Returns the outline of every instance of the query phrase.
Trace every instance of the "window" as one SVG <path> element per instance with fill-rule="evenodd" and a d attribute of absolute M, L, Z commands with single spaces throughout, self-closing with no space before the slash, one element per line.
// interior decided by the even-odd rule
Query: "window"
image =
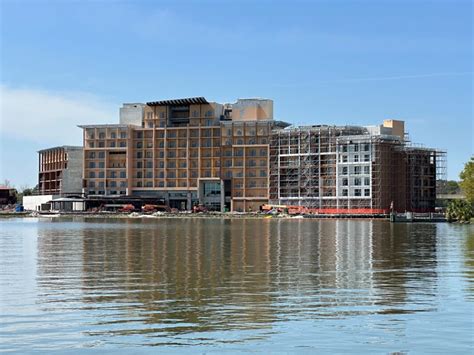
<path fill-rule="evenodd" d="M 369 177 L 365 177 L 364 180 L 364 185 L 369 186 L 370 184 L 370 178 Z"/>
<path fill-rule="evenodd" d="M 137 172 L 136 175 L 137 178 L 142 178 L 142 172 Z"/>
<path fill-rule="evenodd" d="M 120 144 L 120 147 L 126 147 L 126 142 L 120 142 L 119 146 Z"/>
<path fill-rule="evenodd" d="M 125 181 L 121 181 L 120 183 L 120 187 L 127 187 L 127 182 Z"/>
<path fill-rule="evenodd" d="M 354 195 L 357 196 L 361 196 L 361 189 L 355 189 L 354 191 Z"/>
<path fill-rule="evenodd" d="M 348 167 L 343 167 L 342 170 L 342 175 L 347 175 L 348 173 Z"/>
<path fill-rule="evenodd" d="M 146 172 L 146 178 L 147 178 L 151 179 L 153 176 L 152 172 L 151 171 L 147 171 L 149 172 Z"/>
<path fill-rule="evenodd" d="M 147 151 L 146 154 L 146 158 L 152 158 L 152 152 L 151 151 Z"/>
<path fill-rule="evenodd" d="M 136 144 L 136 148 L 142 148 L 143 147 L 143 143 L 141 142 L 137 142 Z"/>
<path fill-rule="evenodd" d="M 152 112 L 147 112 L 147 119 L 152 119 Z"/>
<path fill-rule="evenodd" d="M 127 133 L 125 132 L 120 132 L 120 138 L 122 139 L 126 139 L 127 137 Z"/>
<path fill-rule="evenodd" d="M 89 181 L 88 184 L 89 188 L 94 188 L 95 186 L 95 182 L 93 181 Z"/>
<path fill-rule="evenodd" d="M 98 177 L 100 178 L 104 178 L 104 172 L 102 171 L 98 173 Z"/>
<path fill-rule="evenodd" d="M 143 167 L 143 163 L 141 162 L 137 162 L 136 165 L 137 168 L 141 169 Z"/>
<path fill-rule="evenodd" d="M 370 166 L 364 166 L 364 174 L 370 174 Z"/>
<path fill-rule="evenodd" d="M 348 196 L 348 190 L 347 189 L 343 189 L 342 192 L 342 196 Z"/>
<path fill-rule="evenodd" d="M 105 139 L 105 132 L 100 132 L 99 135 L 99 139 Z"/>
<path fill-rule="evenodd" d="M 267 173 L 266 170 L 260 170 L 260 177 L 267 177 Z"/>
<path fill-rule="evenodd" d="M 347 152 L 348 150 L 348 149 L 347 145 L 343 145 L 345 146 L 342 146 L 342 150 L 343 152 Z"/>
<path fill-rule="evenodd" d="M 89 156 L 90 159 L 94 159 L 95 157 L 95 152 L 91 152 L 90 151 Z"/>
<path fill-rule="evenodd" d="M 354 155 L 354 162 L 359 162 L 359 155 Z"/>
<path fill-rule="evenodd" d="M 115 132 L 111 132 L 111 137 L 112 139 L 116 139 L 116 133 Z"/>
<path fill-rule="evenodd" d="M 345 177 L 342 181 L 342 185 L 344 186 L 348 186 L 348 179 L 346 178 Z"/>
<path fill-rule="evenodd" d="M 362 167 L 358 166 L 355 166 L 354 169 L 354 174 L 356 174 L 356 175 L 360 174 L 361 170 L 360 168 Z"/>
<path fill-rule="evenodd" d="M 117 172 L 114 171 L 110 172 L 110 178 L 116 178 L 116 173 Z"/>
<path fill-rule="evenodd" d="M 359 145 L 357 144 L 355 145 L 354 146 L 354 152 L 358 152 L 359 150 Z"/>
<path fill-rule="evenodd" d="M 342 162 L 347 162 L 348 160 L 348 159 L 347 155 L 342 155 Z"/>
<path fill-rule="evenodd" d="M 103 162 L 99 162 L 99 168 L 103 169 L 105 167 L 105 163 Z"/>
<path fill-rule="evenodd" d="M 95 162 L 89 162 L 89 168 L 95 168 L 96 164 L 95 166 Z"/>
<path fill-rule="evenodd" d="M 370 149 L 370 145 L 369 144 L 365 144 L 364 147 L 364 151 L 369 151 Z"/>
<path fill-rule="evenodd" d="M 146 187 L 152 187 L 153 185 L 152 181 L 147 181 L 146 183 Z"/>
<path fill-rule="evenodd" d="M 361 185 L 361 179 L 359 178 L 355 178 L 354 181 L 354 185 L 359 186 Z"/>
<path fill-rule="evenodd" d="M 149 128 L 153 128 L 153 122 L 152 121 L 148 121 L 147 126 Z"/>
<path fill-rule="evenodd" d="M 117 184 L 116 185 L 116 181 L 111 181 L 110 183 L 110 187 L 111 187 L 115 188 Z"/>
<path fill-rule="evenodd" d="M 370 160 L 370 156 L 371 155 L 368 154 L 364 155 L 364 160 L 365 162 L 369 162 Z"/>
<path fill-rule="evenodd" d="M 105 157 L 105 152 L 99 152 L 98 155 L 99 160 L 100 159 L 104 159 Z"/>
<path fill-rule="evenodd" d="M 364 196 L 368 197 L 369 195 L 370 197 L 370 189 L 364 189 Z"/>
<path fill-rule="evenodd" d="M 120 178 L 124 179 L 125 177 L 126 179 L 126 171 L 120 171 Z"/>
<path fill-rule="evenodd" d="M 146 164 L 146 168 L 152 168 L 153 166 L 152 161 L 147 161 Z"/>
<path fill-rule="evenodd" d="M 89 171 L 89 178 L 95 178 L 95 172 L 91 171 L 90 173 Z"/>
<path fill-rule="evenodd" d="M 113 140 L 111 143 L 110 141 L 110 147 L 114 148 L 115 146 L 116 148 L 116 144 Z"/>
<path fill-rule="evenodd" d="M 139 159 L 143 158 L 143 153 L 141 152 L 137 152 L 136 157 Z"/>

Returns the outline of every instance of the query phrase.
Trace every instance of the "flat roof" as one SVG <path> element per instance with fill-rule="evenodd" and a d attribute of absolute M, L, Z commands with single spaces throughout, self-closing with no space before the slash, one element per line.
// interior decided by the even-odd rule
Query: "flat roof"
<path fill-rule="evenodd" d="M 38 153 L 43 152 L 59 149 L 70 150 L 81 150 L 84 148 L 81 146 L 74 146 L 65 145 L 61 146 L 57 146 L 43 149 L 37 151 Z"/>
<path fill-rule="evenodd" d="M 78 125 L 79 128 L 119 128 L 127 128 L 133 125 L 121 124 L 92 124 L 90 125 Z M 134 127 L 136 127 L 135 125 Z"/>
<path fill-rule="evenodd" d="M 147 102 L 148 107 L 149 106 L 161 106 L 178 105 L 182 105 L 203 104 L 208 104 L 209 102 L 203 97 L 192 97 L 194 98 L 189 98 L 175 99 L 167 100 L 155 101 Z"/>

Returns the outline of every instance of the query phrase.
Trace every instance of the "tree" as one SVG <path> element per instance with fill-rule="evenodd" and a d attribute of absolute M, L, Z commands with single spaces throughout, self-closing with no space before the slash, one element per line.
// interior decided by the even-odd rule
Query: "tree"
<path fill-rule="evenodd" d="M 454 221 L 465 222 L 469 222 L 474 215 L 473 207 L 470 201 L 464 200 L 459 199 L 450 201 L 446 210 L 446 219 L 450 222 Z"/>
<path fill-rule="evenodd" d="M 464 168 L 460 175 L 461 180 L 460 185 L 463 192 L 466 198 L 469 202 L 474 203 L 474 157 L 471 157 L 470 161 L 466 163 Z"/>

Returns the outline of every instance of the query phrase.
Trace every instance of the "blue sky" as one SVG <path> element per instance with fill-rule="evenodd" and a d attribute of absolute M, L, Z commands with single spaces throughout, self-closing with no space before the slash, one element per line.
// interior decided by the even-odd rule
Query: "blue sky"
<path fill-rule="evenodd" d="M 454 179 L 473 153 L 472 54 L 472 5 L 470 1 L 403 1 L 168 1 L 20 1 L 0 0 L 1 25 L 0 84 L 1 123 L 0 128 L 0 181 L 7 179 L 17 186 L 34 185 L 37 179 L 37 150 L 54 145 L 81 144 L 82 136 L 77 124 L 118 122 L 118 109 L 122 102 L 138 102 L 177 97 L 204 96 L 210 101 L 231 102 L 240 97 L 264 97 L 274 99 L 275 118 L 298 124 L 378 124 L 384 119 L 404 119 L 413 142 L 448 150 L 448 178 Z"/>

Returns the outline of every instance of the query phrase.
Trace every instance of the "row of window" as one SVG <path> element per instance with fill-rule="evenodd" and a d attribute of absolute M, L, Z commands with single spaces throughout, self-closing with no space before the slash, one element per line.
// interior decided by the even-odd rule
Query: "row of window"
<path fill-rule="evenodd" d="M 115 132 L 110 132 L 108 139 L 115 139 L 119 138 L 122 139 L 126 139 L 127 137 L 127 132 L 121 132 L 118 134 Z M 100 139 L 106 139 L 106 133 L 104 132 L 99 132 L 98 137 Z M 88 132 L 87 137 L 89 139 L 95 139 L 95 137 L 94 133 L 90 132 Z"/>
<path fill-rule="evenodd" d="M 363 157 L 361 157 L 357 154 L 355 155 L 353 155 L 352 158 L 351 162 L 360 162 L 358 161 L 370 162 L 370 155 L 368 154 L 363 155 Z M 340 162 L 349 162 L 348 155 L 341 155 L 340 158 Z M 362 160 L 358 159 L 360 158 L 364 160 Z"/>
<path fill-rule="evenodd" d="M 123 188 L 124 186 L 126 189 L 127 185 L 127 182 L 125 181 L 121 181 L 118 185 L 116 181 L 111 181 L 107 183 L 108 188 L 109 187 L 118 187 L 118 186 Z M 96 186 L 100 188 L 104 188 L 106 185 L 104 181 L 99 181 L 96 185 L 96 182 L 94 181 L 89 181 L 88 183 L 88 187 L 91 188 L 95 188 Z"/>
<path fill-rule="evenodd" d="M 106 146 L 105 142 L 103 141 L 99 141 L 96 146 L 95 141 L 89 141 L 87 145 L 88 145 L 89 148 L 105 148 Z M 121 148 L 125 148 L 127 145 L 125 141 L 122 141 L 118 143 L 118 146 L 114 140 L 107 145 L 107 147 L 112 148 L 120 147 Z"/>
<path fill-rule="evenodd" d="M 366 152 L 370 151 L 370 144 L 365 143 L 363 144 L 355 144 L 343 145 L 339 146 L 339 151 L 344 152 L 355 152 L 364 151 Z"/>
<path fill-rule="evenodd" d="M 353 181 L 353 185 L 356 186 L 361 186 L 362 184 L 362 179 L 360 178 L 354 178 Z M 365 177 L 363 180 L 365 186 L 369 186 L 370 184 L 370 179 L 369 177 Z M 345 178 L 343 178 L 342 181 L 342 185 L 344 186 L 348 186 L 349 184 L 349 179 Z"/>
<path fill-rule="evenodd" d="M 359 197 L 363 196 L 362 195 L 362 189 L 354 189 L 353 194 L 352 196 Z M 364 197 L 370 197 L 370 189 L 363 189 Z M 349 192 L 348 189 L 343 189 L 342 192 L 342 196 L 346 196 L 345 197 L 349 196 Z"/>
<path fill-rule="evenodd" d="M 341 175 L 345 175 L 349 174 L 349 170 L 352 174 L 357 175 L 362 174 L 362 173 L 366 175 L 370 174 L 370 166 L 366 165 L 368 166 L 354 166 L 349 169 L 349 167 L 342 167 L 340 171 Z"/>
<path fill-rule="evenodd" d="M 121 171 L 117 173 L 116 171 L 110 171 L 109 174 L 108 178 L 112 178 L 112 179 L 116 178 L 125 179 L 126 177 L 126 171 Z M 103 171 L 99 171 L 96 175 L 96 172 L 92 171 L 90 171 L 89 174 L 89 178 L 104 178 L 105 176 Z"/>
<path fill-rule="evenodd" d="M 106 194 L 113 195 L 118 195 L 116 194 L 125 195 L 126 193 L 126 191 L 124 190 L 116 191 L 118 190 L 111 190 Z M 92 190 L 89 190 L 89 195 L 105 195 L 105 190 L 100 190 L 96 191 Z"/>

